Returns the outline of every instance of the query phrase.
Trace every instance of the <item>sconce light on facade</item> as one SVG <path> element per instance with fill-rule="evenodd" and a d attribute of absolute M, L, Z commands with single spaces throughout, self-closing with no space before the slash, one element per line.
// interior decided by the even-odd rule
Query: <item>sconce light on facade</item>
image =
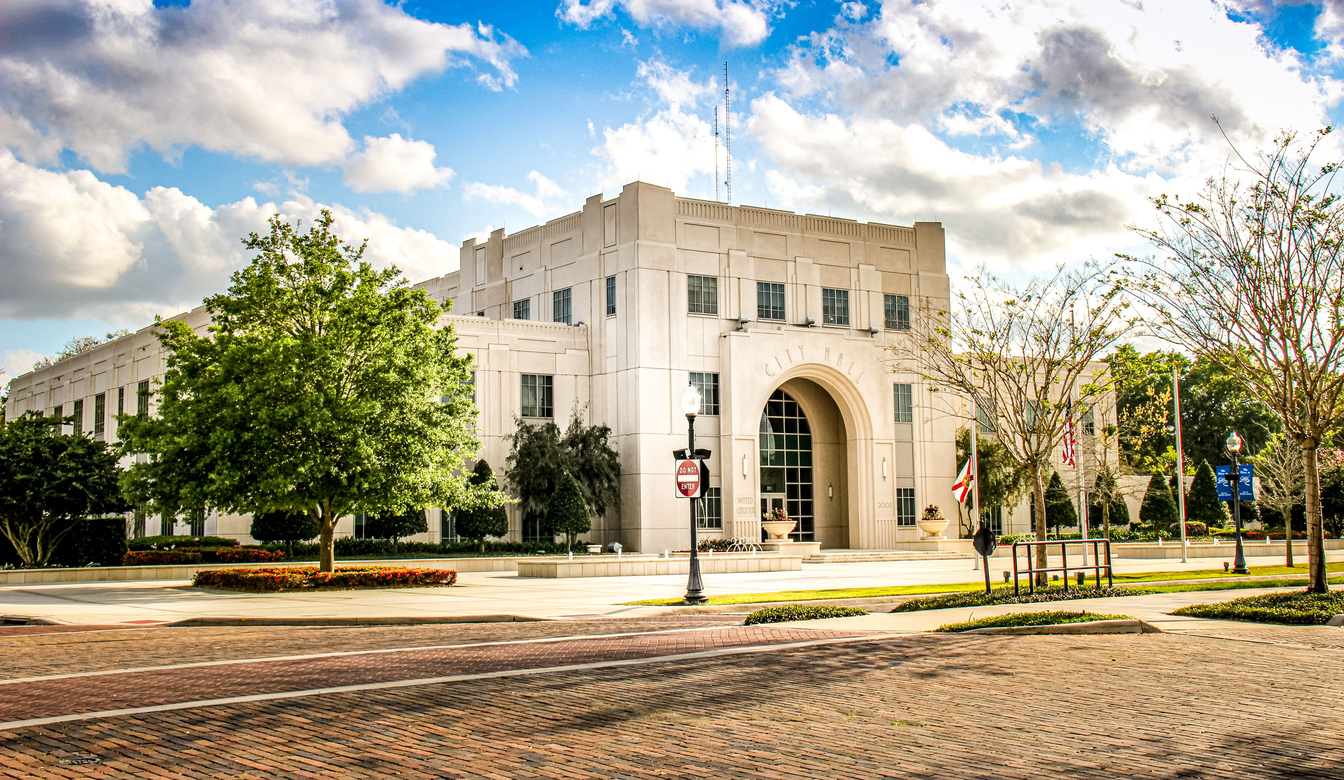
<path fill-rule="evenodd" d="M 742 475 L 744 478 L 748 476 L 748 459 L 746 455 L 742 455 Z"/>
<path fill-rule="evenodd" d="M 887 460 L 884 456 L 882 463 L 882 476 L 884 480 L 887 478 Z"/>

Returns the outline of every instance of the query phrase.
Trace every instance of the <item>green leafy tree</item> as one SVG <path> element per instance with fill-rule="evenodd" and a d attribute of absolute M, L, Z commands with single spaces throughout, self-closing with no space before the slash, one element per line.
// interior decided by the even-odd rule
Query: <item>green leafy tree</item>
<path fill-rule="evenodd" d="M 526 521 L 539 522 L 543 530 L 552 534 L 561 532 L 546 525 L 550 500 L 558 486 L 562 475 L 567 472 L 575 478 L 585 502 L 600 516 L 619 502 L 620 457 L 610 445 L 610 429 L 605 425 L 586 425 L 582 420 L 582 409 L 576 407 L 564 435 L 553 422 L 534 424 L 515 417 L 516 431 L 510 435 L 511 448 L 504 474 L 506 483 L 518 502 Z"/>
<path fill-rule="evenodd" d="M 1201 461 L 1187 495 L 1186 512 L 1187 523 L 1202 523 L 1211 528 L 1221 528 L 1227 525 L 1229 517 L 1225 504 L 1218 499 L 1215 472 L 1207 461 Z"/>
<path fill-rule="evenodd" d="M 1178 508 L 1172 496 L 1166 480 L 1159 475 L 1154 475 L 1150 480 L 1140 510 L 1139 521 L 1144 528 L 1170 536 L 1179 521 Z"/>
<path fill-rule="evenodd" d="M 0 530 L 12 545 L 26 567 L 45 566 L 64 538 L 90 515 L 123 511 L 125 507 L 119 488 L 117 461 L 106 444 L 81 435 L 68 435 L 60 432 L 60 426 L 73 423 L 72 417 L 43 417 L 35 412 L 30 412 L 0 428 Z"/>
<path fill-rule="evenodd" d="M 148 453 L 148 461 L 131 466 L 128 476 L 137 498 L 146 497 L 164 509 L 212 507 L 235 512 L 302 511 L 318 522 L 321 570 L 333 570 L 333 537 L 338 518 L 356 512 L 399 512 L 409 506 L 456 506 L 500 503 L 503 497 L 467 485 L 464 463 L 480 447 L 475 435 L 476 410 L 468 386 L 472 358 L 457 356 L 453 324 L 438 325 L 446 308 L 407 284 L 397 269 L 376 270 L 363 259 L 364 246 L 344 244 L 331 228 L 334 219 L 326 210 L 306 233 L 274 216 L 267 236 L 252 235 L 243 243 L 258 254 L 250 265 L 235 273 L 228 292 L 205 300 L 213 319 L 207 339 L 180 321 L 159 321 L 158 336 L 169 357 L 156 417 L 121 417 L 125 453 Z"/>
<path fill-rule="evenodd" d="M 286 546 L 286 556 L 293 557 L 293 542 L 306 542 L 319 536 L 320 529 L 317 522 L 309 513 L 296 511 L 270 511 L 254 513 L 249 533 L 251 537 L 263 543 L 276 542 L 284 542 Z"/>
<path fill-rule="evenodd" d="M 399 512 L 382 512 L 371 515 L 366 523 L 366 534 L 373 538 L 391 540 L 395 546 L 399 545 L 400 539 L 429 531 L 426 512 L 420 509 L 410 509 Z"/>
<path fill-rule="evenodd" d="M 575 478 L 567 471 L 562 473 L 556 489 L 551 498 L 547 511 L 547 526 L 557 533 L 565 536 L 567 552 L 571 550 L 578 536 L 591 531 L 591 516 L 589 508 L 584 500 L 581 487 Z"/>
<path fill-rule="evenodd" d="M 1057 533 L 1062 529 L 1077 526 L 1078 522 L 1078 515 L 1073 501 L 1058 472 L 1052 473 L 1047 487 L 1045 497 L 1047 525 Z"/>
<path fill-rule="evenodd" d="M 1113 526 L 1127 526 L 1130 521 L 1129 511 L 1114 473 L 1108 463 L 1104 463 L 1099 470 L 1092 490 L 1089 496 L 1089 525 L 1094 528 L 1100 528 L 1103 537 L 1110 539 Z"/>
<path fill-rule="evenodd" d="M 1277 434 L 1255 457 L 1249 459 L 1254 466 L 1260 485 L 1259 497 L 1256 503 L 1257 509 L 1269 510 L 1281 520 L 1285 534 L 1286 566 L 1295 567 L 1292 539 L 1292 528 L 1295 511 L 1303 504 L 1305 488 L 1300 449 L 1292 439 Z"/>
<path fill-rule="evenodd" d="M 1027 473 L 1014 462 L 994 436 L 981 434 L 976 437 L 978 489 L 982 511 L 998 507 L 1011 507 L 1019 501 L 1027 490 Z M 958 470 L 966 461 L 970 451 L 970 430 L 966 426 L 958 430 L 956 442 Z M 963 537 L 970 537 L 976 530 L 973 513 L 969 511 L 969 503 L 958 507 Z"/>
<path fill-rule="evenodd" d="M 485 552 L 486 537 L 500 537 L 508 534 L 508 524 L 507 515 L 503 506 L 465 508 L 458 510 L 456 518 L 456 530 L 458 535 L 479 542 L 481 553 Z M 496 479 L 490 465 L 482 459 L 477 462 L 469 481 L 474 485 L 493 490 L 497 489 Z"/>

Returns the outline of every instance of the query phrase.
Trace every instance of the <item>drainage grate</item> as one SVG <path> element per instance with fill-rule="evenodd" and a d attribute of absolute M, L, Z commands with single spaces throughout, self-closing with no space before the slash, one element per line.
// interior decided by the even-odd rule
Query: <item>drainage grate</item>
<path fill-rule="evenodd" d="M 98 757 L 88 756 L 81 756 L 62 759 L 58 762 L 63 765 L 84 765 L 98 763 L 102 760 Z"/>

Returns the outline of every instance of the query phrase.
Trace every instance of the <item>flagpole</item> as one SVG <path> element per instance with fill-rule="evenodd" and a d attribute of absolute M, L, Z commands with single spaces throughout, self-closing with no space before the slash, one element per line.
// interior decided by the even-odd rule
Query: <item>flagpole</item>
<path fill-rule="evenodd" d="M 1178 370 L 1174 365 L 1172 370 L 1173 390 L 1173 397 L 1175 420 L 1175 433 L 1177 464 L 1177 477 L 1182 553 L 1182 563 L 1188 562 L 1188 547 L 1186 527 L 1186 506 L 1184 484 L 1184 470 L 1181 415 L 1181 409 L 1179 397 L 1179 379 Z"/>
<path fill-rule="evenodd" d="M 978 455 L 978 405 L 973 395 L 971 400 L 972 410 L 972 415 L 970 439 L 970 475 L 972 479 L 972 495 L 973 507 L 972 511 L 973 527 L 978 530 L 981 525 L 979 488 Z M 976 571 L 980 566 L 980 555 L 974 555 Z M 974 369 L 972 361 L 971 370 L 972 385 L 974 383 Z M 986 559 L 986 572 L 988 568 Z"/>
<path fill-rule="evenodd" d="M 1089 523 L 1086 484 L 1085 455 L 1086 450 L 1085 431 L 1082 422 L 1082 412 L 1079 402 L 1079 394 L 1078 385 L 1076 380 L 1074 390 L 1075 428 L 1076 455 L 1075 462 L 1078 476 L 1080 524 L 1081 537 L 1084 542 L 1089 538 Z M 1088 548 L 1085 543 L 1082 547 L 1082 557 L 1084 566 L 1088 565 Z"/>

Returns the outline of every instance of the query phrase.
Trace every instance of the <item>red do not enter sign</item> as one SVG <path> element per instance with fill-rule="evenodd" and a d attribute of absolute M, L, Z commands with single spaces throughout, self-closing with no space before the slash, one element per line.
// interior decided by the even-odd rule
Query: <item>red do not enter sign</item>
<path fill-rule="evenodd" d="M 701 478 L 700 468 L 698 462 L 694 460 L 679 460 L 677 464 L 675 475 L 678 494 L 682 497 L 691 498 L 699 497 Z"/>

